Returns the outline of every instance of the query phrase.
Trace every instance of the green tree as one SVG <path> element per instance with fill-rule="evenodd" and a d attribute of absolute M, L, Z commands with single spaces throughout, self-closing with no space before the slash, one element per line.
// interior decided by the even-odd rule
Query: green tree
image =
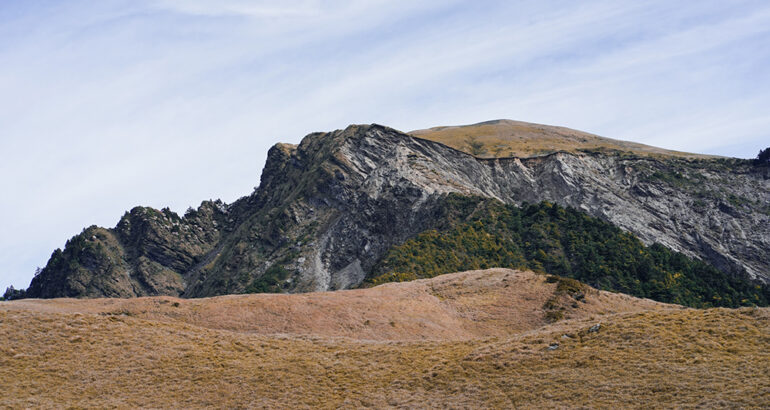
<path fill-rule="evenodd" d="M 759 165 L 770 165 L 770 147 L 764 149 L 761 149 L 759 152 L 757 157 L 755 161 Z"/>
<path fill-rule="evenodd" d="M 752 282 L 747 275 L 729 275 L 703 262 L 673 251 L 659 244 L 647 247 L 637 238 L 613 225 L 571 208 L 565 208 L 546 202 L 518 207 L 493 200 L 452 194 L 448 196 L 440 207 L 436 226 L 391 249 L 375 267 L 367 282 L 375 284 L 431 277 L 445 273 L 491 267 L 502 267 L 540 271 L 576 279 L 598 288 L 695 307 L 725 306 L 732 307 L 770 304 L 770 286 Z"/>
<path fill-rule="evenodd" d="M 26 289 L 15 289 L 12 285 L 6 289 L 6 290 L 2 297 L 0 297 L 0 300 L 13 300 L 22 299 L 26 297 Z"/>

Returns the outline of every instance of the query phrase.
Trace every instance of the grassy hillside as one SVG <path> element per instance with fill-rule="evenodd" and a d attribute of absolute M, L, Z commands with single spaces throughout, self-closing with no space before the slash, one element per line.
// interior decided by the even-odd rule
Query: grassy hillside
<path fill-rule="evenodd" d="M 0 383 L 3 387 L 3 405 L 11 407 L 307 407 L 338 408 L 403 406 L 410 407 L 670 407 L 693 406 L 722 407 L 768 407 L 770 311 L 761 308 L 693 310 L 587 289 L 572 318 L 544 326 L 542 305 L 559 295 L 561 279 L 500 269 L 447 275 L 424 281 L 390 284 L 370 289 L 303 295 L 248 295 L 186 300 L 163 297 L 116 300 L 25 300 L 0 303 Z M 396 330 L 383 340 L 372 340 L 366 327 L 377 321 Z M 317 312 L 311 321 L 294 324 L 307 311 Z M 600 323 L 599 331 L 588 330 Z"/>
<path fill-rule="evenodd" d="M 726 274 L 709 265 L 658 245 L 647 247 L 634 236 L 610 224 L 573 209 L 563 208 L 547 202 L 519 207 L 488 199 L 449 195 L 442 206 L 439 226 L 425 232 L 390 250 L 375 269 L 368 282 L 374 284 L 430 277 L 449 272 L 496 267 L 531 269 L 574 278 L 601 289 L 612 290 L 665 302 L 697 307 L 725 306 L 732 307 L 770 304 L 770 286 L 757 284 L 747 279 Z"/>
<path fill-rule="evenodd" d="M 567 128 L 507 120 L 495 120 L 464 126 L 447 126 L 411 131 L 414 136 L 442 143 L 456 149 L 471 153 L 478 157 L 486 158 L 501 157 L 528 157 L 548 154 L 558 151 L 572 152 L 601 150 L 631 152 L 638 155 L 651 156 L 671 156 L 691 158 L 707 158 L 712 156 L 667 150 L 642 144 L 606 138 Z"/>
<path fill-rule="evenodd" d="M 581 302 L 575 306 L 561 299 L 560 281 L 546 275 L 503 269 L 491 269 L 487 271 L 455 273 L 431 279 L 347 291 L 292 294 L 234 295 L 197 299 L 182 299 L 166 297 L 148 297 L 128 299 L 31 299 L 0 305 L 0 308 L 34 311 L 41 313 L 82 313 L 174 323 L 184 323 L 205 328 L 267 335 L 284 334 L 329 337 L 344 337 L 371 340 L 464 340 L 481 337 L 506 336 L 534 329 L 549 323 L 549 312 L 556 309 L 564 313 L 564 318 L 573 319 L 608 312 L 631 312 L 654 309 L 668 309 L 672 306 L 619 294 L 596 291 L 584 286 Z"/>

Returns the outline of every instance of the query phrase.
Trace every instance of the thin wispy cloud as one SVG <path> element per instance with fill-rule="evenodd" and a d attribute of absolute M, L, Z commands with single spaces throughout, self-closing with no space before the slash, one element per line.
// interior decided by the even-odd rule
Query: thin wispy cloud
<path fill-rule="evenodd" d="M 155 3 L 156 7 L 176 12 L 201 16 L 244 16 L 258 18 L 274 18 L 318 15 L 320 11 L 320 1 L 298 1 L 284 0 L 279 2 L 271 1 L 227 0 L 214 2 L 205 0 L 160 0 Z"/>
<path fill-rule="evenodd" d="M 497 1 L 289 1 L 203 0 L 76 1 L 5 2 L 0 5 L 0 187 L 6 201 L 0 202 L 0 286 L 26 287 L 36 266 L 44 266 L 50 252 L 87 225 L 114 226 L 121 213 L 135 205 L 168 206 L 179 212 L 211 197 L 231 201 L 250 192 L 257 183 L 267 149 L 277 141 L 296 142 L 309 132 L 341 128 L 350 123 L 382 123 L 404 130 L 505 118 L 567 126 L 603 135 L 681 150 L 750 157 L 768 142 L 770 89 L 770 5 L 763 1 L 641 2 Z"/>

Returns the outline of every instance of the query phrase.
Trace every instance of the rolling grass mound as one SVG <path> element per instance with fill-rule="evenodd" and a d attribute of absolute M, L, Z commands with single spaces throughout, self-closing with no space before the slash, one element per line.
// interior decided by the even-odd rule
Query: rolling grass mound
<path fill-rule="evenodd" d="M 575 153 L 584 152 L 607 152 L 624 153 L 648 157 L 665 158 L 669 157 L 692 158 L 716 158 L 713 156 L 668 150 L 643 144 L 602 137 L 592 134 L 563 127 L 553 126 L 501 119 L 460 126 L 444 126 L 408 132 L 417 137 L 441 143 L 461 151 L 467 152 L 481 158 L 508 157 L 529 157 L 546 155 L 559 151 Z"/>
<path fill-rule="evenodd" d="M 346 408 L 403 406 L 410 407 L 669 407 L 686 406 L 731 407 L 765 407 L 769 405 L 770 311 L 765 308 L 719 309 L 691 309 L 596 290 L 581 283 L 554 276 L 501 269 L 446 274 L 436 278 L 356 290 L 294 295 L 245 295 L 186 300 L 172 298 L 24 300 L 0 303 L 0 383 L 3 387 L 3 404 L 10 407 L 301 407 Z M 564 318 L 552 321 L 547 312 L 561 310 Z"/>

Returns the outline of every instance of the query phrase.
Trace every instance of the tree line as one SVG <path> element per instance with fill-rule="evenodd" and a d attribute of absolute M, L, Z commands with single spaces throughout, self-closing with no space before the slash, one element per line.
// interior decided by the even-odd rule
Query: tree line
<path fill-rule="evenodd" d="M 400 245 L 392 248 L 378 264 L 367 282 L 372 284 L 432 277 L 444 273 L 498 267 L 533 270 L 573 278 L 600 289 L 622 292 L 635 296 L 695 307 L 710 307 L 767 306 L 770 302 L 770 287 L 753 281 L 745 274 L 730 275 L 704 262 L 673 251 L 660 244 L 646 246 L 635 236 L 611 224 L 573 209 L 546 202 L 520 206 L 508 205 L 496 200 L 452 194 L 442 204 L 437 225 Z"/>

